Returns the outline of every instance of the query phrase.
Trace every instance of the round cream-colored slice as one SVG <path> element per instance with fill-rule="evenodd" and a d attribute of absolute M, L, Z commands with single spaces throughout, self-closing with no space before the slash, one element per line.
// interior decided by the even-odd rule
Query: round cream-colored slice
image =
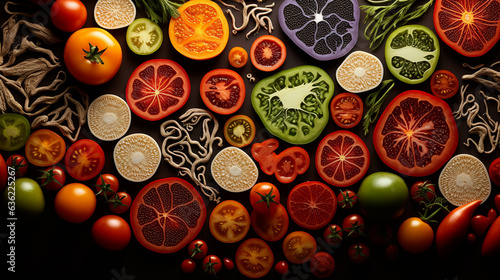
<path fill-rule="evenodd" d="M 336 72 L 336 79 L 340 86 L 345 90 L 352 93 L 359 93 L 368 91 L 377 87 L 383 81 L 383 66 L 380 60 L 375 56 L 369 53 L 362 51 L 355 51 L 346 58 L 339 67 Z"/>
<path fill-rule="evenodd" d="M 219 152 L 213 159 L 211 167 L 211 173 L 213 178 L 220 187 L 231 192 L 243 192 L 253 187 L 257 181 L 259 173 L 257 167 L 253 161 L 245 152 L 238 148 L 234 147 L 227 147 Z"/>
<path fill-rule="evenodd" d="M 112 94 L 105 94 L 95 99 L 90 105 L 87 112 L 87 119 L 90 132 L 97 138 L 101 140 L 108 141 L 116 140 L 125 135 L 130 127 L 131 121 L 131 111 L 127 103 L 121 98 Z"/>
<path fill-rule="evenodd" d="M 97 24 L 101 27 L 109 30 L 113 29 L 117 29 L 126 27 L 131 24 L 134 20 L 136 16 L 136 8 L 132 0 L 98 0 L 94 8 L 94 18 Z"/>
<path fill-rule="evenodd" d="M 142 182 L 151 178 L 156 172 L 160 164 L 161 158 L 161 153 L 160 148 L 156 141 L 151 136 L 140 133 L 129 135 L 123 138 L 116 144 L 113 155 L 115 165 L 120 175 L 127 180 L 134 182 Z"/>

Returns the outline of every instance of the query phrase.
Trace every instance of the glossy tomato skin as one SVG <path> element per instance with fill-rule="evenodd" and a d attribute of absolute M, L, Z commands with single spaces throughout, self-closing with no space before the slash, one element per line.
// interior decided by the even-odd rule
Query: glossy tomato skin
<path fill-rule="evenodd" d="M 351 190 L 343 190 L 345 191 L 340 191 L 337 195 L 337 200 L 338 206 L 342 208 L 349 209 L 353 208 L 356 204 L 357 200 L 357 193 Z"/>
<path fill-rule="evenodd" d="M 16 154 L 9 156 L 6 161 L 6 163 L 7 167 L 11 167 L 10 168 L 15 170 L 15 177 L 18 178 L 24 177 L 28 170 L 28 163 L 25 157 L 19 154 Z"/>
<path fill-rule="evenodd" d="M 89 219 L 94 213 L 96 206 L 96 199 L 95 195 L 91 189 L 85 185 L 80 183 L 70 183 L 59 190 L 54 201 L 56 213 L 64 220 L 71 223 L 81 223 Z"/>
<path fill-rule="evenodd" d="M 196 240 L 191 241 L 187 247 L 187 251 L 190 258 L 197 259 L 202 259 L 207 255 L 208 249 L 206 242 L 200 239 L 196 239 Z"/>
<path fill-rule="evenodd" d="M 326 252 L 317 252 L 310 261 L 310 269 L 313 275 L 319 278 L 326 278 L 332 275 L 335 269 L 335 262 L 333 256 Z"/>
<path fill-rule="evenodd" d="M 234 269 L 234 263 L 231 259 L 227 258 L 223 258 L 224 266 L 227 270 L 231 270 Z"/>
<path fill-rule="evenodd" d="M 205 74 L 202 79 L 200 85 L 200 96 L 205 105 L 213 112 L 223 115 L 228 115 L 234 113 L 240 109 L 244 102 L 246 93 L 244 79 L 236 72 L 229 69 L 214 69 Z"/>
<path fill-rule="evenodd" d="M 332 117 L 334 121 L 340 128 L 347 129 L 351 128 L 355 126 L 360 122 L 363 117 L 363 102 L 360 97 L 356 94 L 352 93 L 341 93 L 333 98 L 330 104 L 330 109 Z"/>
<path fill-rule="evenodd" d="M 228 57 L 228 58 L 230 65 L 236 68 L 240 68 L 246 65 L 246 64 L 248 60 L 248 54 L 247 52 L 244 48 L 240 47 L 233 47 L 230 51 Z"/>
<path fill-rule="evenodd" d="M 39 129 L 32 133 L 28 139 L 25 146 L 25 154 L 28 161 L 32 164 L 37 166 L 44 167 L 52 166 L 56 164 L 63 159 L 66 151 L 66 144 L 63 138 L 56 133 L 50 130 L 44 129 Z"/>
<path fill-rule="evenodd" d="M 285 261 L 279 261 L 275 266 L 275 270 L 278 274 L 283 275 L 287 274 L 289 271 L 289 264 Z"/>
<path fill-rule="evenodd" d="M 95 242 L 101 247 L 108 250 L 112 251 L 116 251 L 124 249 L 129 243 L 131 236 L 131 230 L 129 224 L 122 218 L 118 216 L 114 215 L 107 215 L 100 218 L 93 224 L 92 229 L 92 236 Z"/>
<path fill-rule="evenodd" d="M 96 191 L 96 195 L 102 195 L 106 197 L 106 198 L 110 198 L 114 196 L 113 195 L 117 193 L 119 188 L 119 181 L 118 179 L 115 175 L 107 173 L 105 174 L 100 174 L 97 180 L 95 185 Z"/>
<path fill-rule="evenodd" d="M 252 187 L 250 191 L 250 202 L 254 210 L 263 213 L 267 213 L 275 211 L 276 207 L 280 202 L 280 193 L 278 189 L 274 184 L 267 182 L 261 182 Z"/>
<path fill-rule="evenodd" d="M 224 243 L 234 243 L 243 239 L 250 229 L 251 221 L 250 216 L 246 208 L 240 203 L 234 200 L 225 200 L 220 203 L 213 209 L 209 219 L 209 227 L 212 234 L 216 239 Z"/>
<path fill-rule="evenodd" d="M 495 220 L 486 234 L 481 249 L 481 253 L 483 257 L 488 257 L 500 253 L 500 218 L 496 218 Z"/>
<path fill-rule="evenodd" d="M 65 185 L 66 179 L 66 174 L 64 170 L 60 167 L 58 166 L 52 166 L 54 167 L 45 168 L 47 169 L 43 170 L 43 175 L 40 177 L 41 181 L 41 186 L 45 189 L 51 191 L 56 191 L 60 189 Z"/>
<path fill-rule="evenodd" d="M 405 220 L 399 227 L 397 236 L 399 245 L 406 251 L 412 253 L 422 253 L 428 250 L 432 244 L 434 239 L 434 232 L 431 226 L 420 219 L 421 218 L 413 217 Z"/>
<path fill-rule="evenodd" d="M 250 238 L 241 243 L 236 252 L 236 265 L 239 271 L 245 276 L 251 278 L 259 278 L 267 275 L 273 266 L 274 260 L 274 256 L 273 252 L 269 246 L 266 242 L 260 239 L 256 238 Z"/>
<path fill-rule="evenodd" d="M 214 255 L 207 255 L 203 260 L 202 262 L 202 266 L 205 273 L 216 276 L 220 271 L 222 267 L 222 262 L 220 258 L 218 256 Z"/>
<path fill-rule="evenodd" d="M 368 246 L 366 244 L 362 243 L 355 243 L 357 244 L 352 244 L 348 249 L 348 258 L 354 263 L 361 264 L 367 262 L 370 257 L 370 250 Z"/>
<path fill-rule="evenodd" d="M 410 196 L 417 204 L 423 201 L 427 202 L 431 202 L 436 198 L 435 185 L 430 183 L 429 181 L 417 181 L 411 186 L 410 191 Z"/>
<path fill-rule="evenodd" d="M 58 0 L 53 3 L 50 12 L 50 16 L 53 24 L 60 30 L 66 32 L 73 32 L 83 27 L 87 19 L 87 10 L 84 4 L 79 0 Z M 47 0 L 42 2 L 48 2 Z M 43 1 L 38 1 L 39 3 Z"/>
<path fill-rule="evenodd" d="M 8 178 L 8 169 L 5 161 L 2 155 L 0 153 L 0 193 L 2 193 L 5 188 L 7 184 Z"/>
<path fill-rule="evenodd" d="M 107 31 L 101 28 L 91 27 L 93 28 L 82 28 L 75 32 L 68 38 L 64 51 L 64 62 L 71 75 L 81 82 L 90 85 L 99 85 L 107 82 L 113 78 L 120 68 L 122 61 L 122 50 L 117 40 Z M 89 59 L 85 58 L 86 54 L 84 51 L 90 51 L 89 43 L 100 51 L 105 50 L 100 57 L 103 63 L 91 62 Z"/>
<path fill-rule="evenodd" d="M 89 139 L 82 139 L 72 144 L 68 149 L 65 155 L 65 168 L 70 176 L 80 181 L 86 181 L 96 177 L 100 173 L 104 166 L 105 160 L 104 150 L 94 141 Z"/>
<path fill-rule="evenodd" d="M 498 158 L 496 158 L 490 165 L 488 169 L 489 176 L 491 180 L 495 185 L 500 186 L 500 157 Z"/>
<path fill-rule="evenodd" d="M 42 190 L 37 182 L 29 178 L 18 178 L 10 184 L 4 192 L 3 198 L 4 200 L 4 204 L 9 211 L 13 211 L 17 216 L 29 219 L 33 219 L 39 216 L 44 211 L 45 205 L 45 199 Z"/>
<path fill-rule="evenodd" d="M 181 264 L 181 269 L 184 273 L 189 274 L 194 272 L 196 268 L 196 263 L 194 260 L 187 258 L 189 259 L 185 259 Z"/>
<path fill-rule="evenodd" d="M 131 195 L 126 192 L 121 191 L 123 192 L 118 192 L 107 201 L 109 206 L 110 211 L 116 214 L 120 214 L 124 213 L 129 210 L 132 204 L 132 200 Z"/>
<path fill-rule="evenodd" d="M 259 237 L 266 241 L 277 241 L 282 239 L 285 235 L 288 229 L 289 225 L 289 218 L 286 209 L 283 205 L 279 204 L 273 211 L 267 212 L 259 212 L 254 209 L 251 213 L 251 223 L 252 227 Z"/>
<path fill-rule="evenodd" d="M 339 246 L 342 241 L 343 231 L 341 227 L 339 225 L 335 224 L 331 224 L 327 226 L 323 232 L 323 237 L 325 241 L 327 244 L 335 246 Z"/>
<path fill-rule="evenodd" d="M 306 232 L 302 231 L 295 231 L 288 234 L 283 241 L 283 245 L 282 246 L 284 254 L 287 260 L 295 264 L 301 264 L 306 262 L 310 260 L 314 255 L 316 251 L 317 247 L 317 243 L 314 237 L 310 234 Z"/>
<path fill-rule="evenodd" d="M 361 215 L 357 214 L 350 214 L 344 218 L 342 223 L 342 227 L 347 237 L 353 238 L 357 238 L 363 235 L 364 235 L 365 226 L 366 226 L 364 218 Z"/>

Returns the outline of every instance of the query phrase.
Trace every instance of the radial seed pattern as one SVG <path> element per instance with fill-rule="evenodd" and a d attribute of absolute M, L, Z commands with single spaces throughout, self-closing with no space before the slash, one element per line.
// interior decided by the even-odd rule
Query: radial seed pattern
<path fill-rule="evenodd" d="M 145 134 L 135 134 L 129 135 L 121 139 L 116 145 L 114 151 L 114 161 L 118 172 L 126 179 L 133 182 L 142 182 L 147 180 L 154 175 L 161 161 L 161 154 L 159 146 L 153 138 Z"/>
<path fill-rule="evenodd" d="M 357 51 L 350 54 L 339 67 L 336 72 L 336 78 L 341 87 L 347 91 L 353 93 L 358 93 L 367 91 L 375 88 L 382 82 L 383 76 L 383 66 L 380 60 L 375 56 L 366 52 L 361 51 Z"/>
<path fill-rule="evenodd" d="M 92 102 L 88 109 L 87 114 L 88 123 L 90 131 L 95 137 L 101 140 L 108 141 L 116 140 L 125 135 L 129 128 L 131 123 L 131 112 L 126 102 L 118 96 L 110 94 L 106 94 L 99 97 Z"/>
<path fill-rule="evenodd" d="M 250 157 L 244 152 L 241 149 L 233 147 L 228 147 L 219 152 L 214 158 L 211 167 L 212 176 L 220 187 L 231 192 L 242 192 L 251 188 L 256 183 L 258 176 L 258 171 L 257 167 Z"/>
<path fill-rule="evenodd" d="M 101 27 L 105 29 L 117 29 L 125 27 L 132 23 L 136 16 L 136 10 L 135 6 L 131 0 L 99 0 L 96 4 L 94 11 L 94 17 L 97 24 Z"/>

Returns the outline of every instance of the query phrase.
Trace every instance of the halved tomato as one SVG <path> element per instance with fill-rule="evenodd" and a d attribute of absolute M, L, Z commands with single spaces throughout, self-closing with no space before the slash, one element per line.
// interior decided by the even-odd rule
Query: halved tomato
<path fill-rule="evenodd" d="M 430 84 L 432 93 L 436 96 L 442 99 L 448 99 L 454 96 L 458 92 L 459 88 L 459 82 L 456 76 L 450 71 L 441 69 L 434 72 L 431 77 Z"/>
<path fill-rule="evenodd" d="M 363 103 L 360 97 L 353 93 L 341 93 L 333 98 L 332 102 L 330 104 L 330 109 L 332 117 L 335 123 L 340 127 L 345 129 L 354 127 L 360 122 L 363 116 Z"/>
<path fill-rule="evenodd" d="M 331 220 L 335 214 L 337 206 L 336 196 L 330 188 L 321 182 L 313 181 L 309 181 L 300 184 L 294 187 L 290 192 L 288 196 L 287 205 L 288 211 L 293 221 L 298 225 L 304 228 L 314 230 L 325 227 Z"/>
<path fill-rule="evenodd" d="M 231 145 L 237 147 L 244 147 L 250 144 L 253 140 L 255 136 L 256 130 L 255 125 L 251 118 L 245 115 L 235 115 L 226 122 L 224 126 L 224 136 L 226 140 Z"/>
<path fill-rule="evenodd" d="M 228 57 L 229 62 L 233 67 L 238 68 L 245 66 L 248 60 L 248 54 L 246 50 L 244 48 L 240 47 L 233 47 L 230 51 Z"/>
<path fill-rule="evenodd" d="M 268 244 L 264 241 L 260 239 L 256 238 L 252 238 L 241 243 L 237 250 L 235 259 L 238 270 L 245 276 L 251 278 L 259 278 L 267 275 L 273 266 L 274 260 L 274 255 L 271 249 Z"/>
<path fill-rule="evenodd" d="M 168 32 L 171 43 L 178 52 L 189 58 L 197 60 L 203 60 L 212 58 L 220 54 L 226 46 L 229 38 L 229 28 L 227 20 L 221 8 L 215 2 L 206 0 L 196 0 L 194 1 L 188 1 L 178 9 L 180 16 L 177 18 L 171 18 Z"/>
<path fill-rule="evenodd" d="M 248 232 L 251 224 L 250 216 L 246 208 L 240 203 L 234 200 L 225 200 L 218 204 L 213 210 L 209 219 L 209 227 L 212 234 L 219 241 L 226 243 L 234 243 L 243 239 Z"/>
<path fill-rule="evenodd" d="M 306 232 L 302 231 L 294 231 L 287 235 L 284 240 L 282 247 L 285 257 L 291 262 L 295 264 L 301 264 L 306 262 L 310 260 L 314 255 L 316 251 L 317 247 L 317 243 L 314 237 L 310 234 Z"/>
<path fill-rule="evenodd" d="M 253 42 L 250 53 L 251 63 L 252 61 L 253 66 L 259 70 L 268 72 L 273 71 L 279 68 L 284 62 L 286 58 L 287 53 L 285 44 L 281 40 L 274 36 L 270 35 L 264 35 L 259 37 Z"/>
<path fill-rule="evenodd" d="M 252 227 L 259 237 L 267 241 L 277 241 L 283 238 L 287 231 L 289 224 L 289 218 L 285 207 L 281 204 L 277 204 L 273 211 L 265 212 L 261 212 L 253 210 L 251 214 L 251 223 Z"/>
<path fill-rule="evenodd" d="M 323 138 L 318 146 L 315 159 L 317 171 L 323 180 L 332 185 L 339 187 L 347 187 L 352 185 L 359 181 L 366 173 L 369 167 L 370 158 L 368 149 L 362 139 L 352 132 L 345 130 L 339 130 L 329 134 Z"/>
<path fill-rule="evenodd" d="M 231 114 L 240 109 L 245 99 L 245 85 L 241 76 L 235 71 L 228 69 L 215 69 L 205 74 L 200 83 L 200 94 L 203 102 L 210 110 L 216 113 L 226 115 Z"/>
<path fill-rule="evenodd" d="M 373 145 L 378 155 L 385 164 L 394 170 L 405 175 L 418 177 L 430 175 L 443 166 L 453 155 L 458 145 L 458 130 L 450 107 L 444 100 L 419 90 L 411 90 L 398 94 L 386 108 L 380 117 L 373 134 Z"/>
<path fill-rule="evenodd" d="M 66 150 L 66 144 L 63 138 L 56 133 L 50 130 L 44 129 L 39 129 L 31 134 L 27 141 L 25 145 L 25 153 L 26 157 L 31 164 L 42 167 L 46 167 L 54 165 L 60 161 L 64 157 Z"/>
<path fill-rule="evenodd" d="M 104 166 L 105 160 L 104 150 L 94 141 L 89 139 L 82 139 L 71 145 L 68 149 L 65 156 L 65 168 L 70 176 L 80 181 L 87 181 L 99 175 Z"/>
<path fill-rule="evenodd" d="M 154 181 L 145 186 L 139 193 L 134 200 L 130 209 L 130 220 L 133 231 L 136 238 L 145 248 L 158 253 L 173 253 L 183 248 L 196 237 L 201 230 L 204 224 L 206 216 L 206 207 L 201 196 L 192 185 L 184 180 L 172 177 Z"/>
<path fill-rule="evenodd" d="M 126 89 L 126 101 L 133 112 L 141 118 L 152 121 L 161 120 L 181 108 L 187 101 L 190 95 L 191 87 L 190 81 L 187 73 L 181 66 L 172 60 L 164 59 L 153 59 L 145 62 L 137 67 L 129 78 Z"/>

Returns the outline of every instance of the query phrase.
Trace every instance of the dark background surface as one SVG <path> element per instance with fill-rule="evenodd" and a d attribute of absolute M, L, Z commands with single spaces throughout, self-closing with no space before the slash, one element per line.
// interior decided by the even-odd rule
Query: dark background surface
<path fill-rule="evenodd" d="M 152 252 L 142 247 L 133 237 L 128 247 L 119 252 L 109 252 L 100 248 L 92 241 L 91 232 L 92 223 L 100 217 L 110 213 L 103 200 L 99 197 L 96 212 L 89 220 L 81 224 L 71 224 L 63 221 L 56 214 L 53 207 L 55 193 L 45 192 L 46 208 L 40 219 L 19 224 L 16 230 L 16 274 L 8 273 L 6 279 L 22 278 L 29 279 L 114 279 L 182 279 L 206 279 L 211 277 L 202 273 L 200 261 L 195 274 L 185 275 L 180 271 L 180 264 L 187 256 L 185 249 L 173 254 L 163 255 Z M 365 238 L 363 242 L 369 244 L 372 252 L 370 261 L 362 265 L 353 264 L 348 260 L 346 252 L 352 241 L 346 240 L 340 248 L 322 248 L 334 254 L 336 269 L 332 277 L 338 279 L 474 279 L 483 276 L 498 278 L 500 256 L 485 259 L 480 256 L 481 237 L 473 245 L 464 241 L 454 253 L 438 259 L 434 244 L 426 253 L 414 255 L 401 251 L 398 260 L 390 260 L 384 256 L 383 247 L 378 247 Z M 270 75 L 255 69 L 250 62 L 243 68 L 235 69 L 230 66 L 227 59 L 228 51 L 235 46 L 242 46 L 248 51 L 252 43 L 259 36 L 251 35 L 247 41 L 244 31 L 235 35 L 231 34 L 226 49 L 218 57 L 205 61 L 194 61 L 186 58 L 175 51 L 168 38 L 167 26 L 163 26 L 164 42 L 157 52 L 149 56 L 139 56 L 130 51 L 125 42 L 126 29 L 110 31 L 121 44 L 123 52 L 123 63 L 117 75 L 109 82 L 100 86 L 86 86 L 69 78 L 69 82 L 84 88 L 89 94 L 91 101 L 100 94 L 112 93 L 124 98 L 126 82 L 134 69 L 144 61 L 154 58 L 168 58 L 177 62 L 186 69 L 191 80 L 192 88 L 190 99 L 183 108 L 169 117 L 176 119 L 190 107 L 206 108 L 199 97 L 198 86 L 203 75 L 214 68 L 230 68 L 240 73 L 246 82 L 247 94 L 245 104 L 237 113 L 249 115 L 258 127 L 255 142 L 261 142 L 270 137 L 250 105 L 250 94 L 253 86 L 245 77 L 250 72 L 258 81 Z M 344 58 L 326 62 L 316 61 L 305 54 L 281 31 L 277 17 L 277 9 L 282 1 L 275 1 L 276 5 L 271 16 L 275 29 L 272 34 L 282 39 L 287 46 L 288 56 L 280 70 L 306 64 L 313 64 L 326 70 L 335 82 L 335 94 L 343 92 L 335 80 L 335 71 Z M 119 176 L 121 187 L 134 197 L 147 182 L 166 177 L 177 176 L 177 170 L 163 161 L 154 177 L 143 183 L 131 183 L 120 177 L 115 169 L 111 153 L 117 141 L 104 142 L 94 138 L 85 125 L 79 138 L 93 139 L 103 147 L 107 157 L 103 173 L 112 173 Z M 441 42 L 441 55 L 437 69 L 448 69 L 458 77 L 473 71 L 462 66 L 465 61 L 472 66 L 483 62 L 488 65 L 500 59 L 498 44 L 484 56 L 476 59 L 463 57 Z M 207 222 L 198 237 L 208 241 L 209 253 L 233 259 L 239 244 L 222 244 L 212 237 L 208 228 L 208 216 L 215 205 L 204 198 L 207 206 Z M 286 185 L 279 184 L 274 177 L 260 172 L 259 181 L 269 181 L 279 186 L 283 204 L 290 189 L 298 183 L 310 180 L 321 180 L 312 162 L 308 172 L 298 176 L 294 183 Z M 478 155 L 476 149 L 462 145 L 469 135 L 465 120 L 461 119 L 456 121 L 460 132 L 459 146 L 455 154 L 468 153 L 479 157 L 487 167 L 500 153 Z M 150 122 L 133 115 L 129 134 L 141 132 L 151 135 L 160 145 L 162 141 L 159 130 L 161 121 Z M 363 136 L 360 124 L 352 130 L 364 140 L 370 150 L 371 162 L 368 174 L 378 171 L 391 171 L 378 157 L 373 149 L 371 132 L 368 136 Z M 264 279 L 313 279 L 306 266 L 294 265 L 291 274 L 282 277 L 272 270 Z M 368 51 L 379 57 L 384 64 L 383 46 L 373 51 L 368 48 L 369 42 L 363 36 L 365 12 L 361 12 L 360 32 L 358 42 L 352 51 L 361 50 Z M 396 95 L 408 89 L 417 89 L 430 92 L 429 81 L 411 87 L 397 80 L 395 87 L 389 94 L 382 109 Z M 321 139 L 332 131 L 339 129 L 331 119 L 323 132 L 314 142 L 304 147 L 314 159 L 315 148 Z M 221 191 L 222 199 L 236 199 L 250 209 L 247 192 L 236 194 Z M 498 186 L 492 186 L 492 195 L 475 213 L 485 215 L 493 205 L 493 196 L 499 192 Z M 414 205 L 410 203 L 404 216 L 390 223 L 395 236 L 399 224 L 408 217 L 415 215 Z M 357 208 L 353 210 L 338 209 L 332 222 L 339 224 L 347 214 L 361 212 Z M 285 259 L 281 247 L 281 241 L 269 243 L 274 252 L 275 262 Z M 84 1 L 88 10 L 87 27 L 97 26 L 93 17 L 94 1 Z M 233 271 L 222 270 L 217 279 L 244 278 L 235 267 Z M 432 10 L 416 23 L 425 25 L 433 30 Z M 52 26 L 45 10 L 37 14 L 38 21 Z M 461 97 L 457 94 L 454 98 L 447 100 L 453 110 L 457 110 Z M 62 59 L 63 42 L 53 46 L 54 52 Z M 6 256 L 6 239 L 1 239 L 1 260 Z M 220 127 L 230 117 L 216 115 Z M 291 146 L 280 139 L 279 152 Z M 290 221 L 288 232 L 302 229 Z M 425 178 L 437 183 L 439 172 Z M 317 239 L 321 236 L 323 230 L 309 231 Z M 30 176 L 37 176 L 36 166 L 30 166 Z M 409 186 L 419 178 L 404 177 Z M 0 15 L 2 22 L 9 17 L 3 10 Z M 258 237 L 251 229 L 246 238 Z M 392 78 L 386 66 L 384 79 Z M 469 91 L 477 90 L 482 87 L 472 84 Z M 211 177 L 206 177 L 209 185 L 216 186 Z M 137 17 L 144 17 L 143 10 L 138 10 Z M 358 190 L 359 182 L 348 188 Z M 2 276 L 8 266 L 3 262 Z M 121 216 L 129 221 L 128 212 Z M 64 39 L 70 34 L 58 33 Z M 95 180 L 90 180 L 86 185 L 92 186 Z M 262 29 L 258 35 L 263 35 L 268 33 Z M 249 154 L 250 146 L 242 149 Z M 367 94 L 363 93 L 359 96 L 364 100 Z M 366 4 L 365 0 L 360 0 L 359 5 Z M 75 182 L 71 177 L 66 182 Z M 223 138 L 222 130 L 217 134 Z M 2 227 L 0 233 L 7 231 Z M 248 30 L 254 26 L 250 23 Z M 214 155 L 220 148 L 216 147 Z M 267 0 L 266 5 L 273 1 Z M 230 18 L 226 15 L 231 26 Z"/>

